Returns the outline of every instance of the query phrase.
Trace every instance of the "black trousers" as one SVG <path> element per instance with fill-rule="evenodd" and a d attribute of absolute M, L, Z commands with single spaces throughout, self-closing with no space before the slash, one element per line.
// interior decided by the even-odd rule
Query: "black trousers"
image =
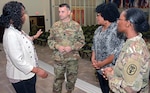
<path fill-rule="evenodd" d="M 97 74 L 99 81 L 100 87 L 103 93 L 109 93 L 110 88 L 109 87 L 108 82 L 109 81 L 104 78 L 103 77 L 102 75 L 97 72 Z"/>
<path fill-rule="evenodd" d="M 36 83 L 36 75 L 30 79 L 21 81 L 17 83 L 12 83 L 13 86 L 16 92 L 17 93 L 36 93 L 35 85 Z"/>

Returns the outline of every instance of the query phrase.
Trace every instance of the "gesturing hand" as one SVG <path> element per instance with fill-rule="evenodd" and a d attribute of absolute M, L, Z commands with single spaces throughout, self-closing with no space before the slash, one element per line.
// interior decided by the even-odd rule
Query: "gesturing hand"
<path fill-rule="evenodd" d="M 34 37 L 36 40 L 43 32 L 40 28 L 38 32 L 37 30 L 36 36 L 35 34 Z"/>

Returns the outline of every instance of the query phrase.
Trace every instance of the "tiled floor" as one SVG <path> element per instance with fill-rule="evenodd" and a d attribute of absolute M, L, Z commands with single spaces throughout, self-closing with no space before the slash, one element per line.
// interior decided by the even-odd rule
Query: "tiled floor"
<path fill-rule="evenodd" d="M 79 70 L 78 79 L 83 80 L 88 83 L 93 85 L 98 88 L 99 87 L 98 82 L 95 76 L 93 67 L 91 66 L 91 62 L 87 59 L 80 59 L 79 64 Z M 1 85 L 0 89 L 0 93 L 15 93 L 15 92 L 11 84 L 9 83 L 5 73 L 5 67 L 6 61 L 4 52 L 2 46 L 1 42 L 0 45 L 0 87 Z M 55 76 L 51 73 L 50 72 L 48 78 L 44 79 L 43 79 L 39 77 L 37 77 L 37 83 L 36 87 L 37 89 L 37 93 L 52 93 L 52 86 L 54 77 Z M 51 58 L 51 50 L 47 47 L 49 46 L 45 46 L 35 45 L 37 53 L 38 53 L 39 60 L 43 61 L 47 64 L 51 65 L 52 67 L 53 63 L 53 62 Z M 81 88 L 76 87 L 74 91 L 72 92 L 75 93 L 92 93 L 92 92 L 87 92 Z M 63 86 L 63 92 L 61 93 L 65 93 L 66 92 L 65 87 L 65 83 Z M 97 92 L 93 92 L 94 93 L 98 93 Z M 45 69 L 44 66 L 43 68 Z M 101 93 L 101 91 L 99 92 L 100 93 Z"/>

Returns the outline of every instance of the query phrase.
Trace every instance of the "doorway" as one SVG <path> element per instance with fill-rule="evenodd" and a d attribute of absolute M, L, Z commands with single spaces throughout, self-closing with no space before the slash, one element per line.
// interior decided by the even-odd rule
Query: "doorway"
<path fill-rule="evenodd" d="M 43 32 L 45 32 L 45 20 L 44 16 L 29 16 L 30 26 L 30 30 L 29 34 L 30 36 L 35 35 L 38 30 L 41 29 L 42 29 Z"/>

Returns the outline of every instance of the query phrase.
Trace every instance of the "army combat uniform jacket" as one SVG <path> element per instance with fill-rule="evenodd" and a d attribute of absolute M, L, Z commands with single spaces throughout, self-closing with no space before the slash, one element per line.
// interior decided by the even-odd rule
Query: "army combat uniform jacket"
<path fill-rule="evenodd" d="M 55 61 L 73 60 L 77 60 L 79 58 L 79 54 L 78 51 L 84 46 L 85 42 L 85 38 L 83 34 L 83 32 L 80 25 L 76 22 L 72 20 L 70 22 L 66 23 L 62 23 L 62 21 L 59 21 L 54 24 L 50 30 L 50 35 L 48 39 L 48 44 L 50 48 L 50 49 L 54 50 L 53 55 L 54 53 L 53 57 Z M 59 46 L 70 46 L 72 49 L 72 51 L 68 53 L 61 53 L 55 48 Z"/>
<path fill-rule="evenodd" d="M 108 76 L 109 78 L 109 85 L 111 90 L 115 93 L 133 93 L 137 92 L 140 93 L 149 93 L 149 71 L 150 55 L 146 45 L 143 39 L 141 38 L 142 36 L 140 33 L 139 35 L 130 39 L 127 39 L 127 40 L 124 45 L 118 59 L 117 58 L 116 64 L 114 68 L 114 75 L 112 76 Z M 126 91 L 125 89 L 126 87 Z M 134 92 L 132 91 L 136 91 Z"/>

